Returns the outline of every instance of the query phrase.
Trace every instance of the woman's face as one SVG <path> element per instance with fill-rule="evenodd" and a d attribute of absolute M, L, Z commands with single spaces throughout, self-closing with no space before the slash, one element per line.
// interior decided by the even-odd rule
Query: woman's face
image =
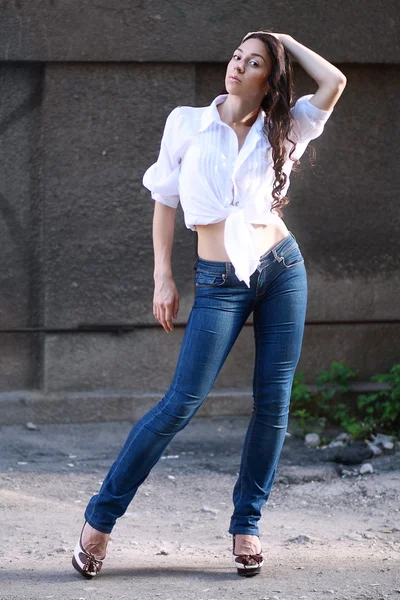
<path fill-rule="evenodd" d="M 261 101 L 267 90 L 267 80 L 271 72 L 272 66 L 272 61 L 264 43 L 258 39 L 252 38 L 241 43 L 234 53 L 227 67 L 225 82 L 226 89 L 229 94 L 236 95 L 243 97 L 253 97 Z"/>

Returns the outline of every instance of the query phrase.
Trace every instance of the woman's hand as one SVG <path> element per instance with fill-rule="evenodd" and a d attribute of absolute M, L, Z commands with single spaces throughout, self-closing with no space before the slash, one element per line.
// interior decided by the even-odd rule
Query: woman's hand
<path fill-rule="evenodd" d="M 155 284 L 153 302 L 153 315 L 160 323 L 167 333 L 171 332 L 173 328 L 172 318 L 177 319 L 179 308 L 179 294 L 174 281 L 171 276 L 159 276 L 155 278 Z"/>
<path fill-rule="evenodd" d="M 292 38 L 292 36 L 288 35 L 288 34 L 271 32 L 270 35 L 272 35 L 277 38 L 277 39 L 283 43 L 284 43 L 285 39 Z"/>

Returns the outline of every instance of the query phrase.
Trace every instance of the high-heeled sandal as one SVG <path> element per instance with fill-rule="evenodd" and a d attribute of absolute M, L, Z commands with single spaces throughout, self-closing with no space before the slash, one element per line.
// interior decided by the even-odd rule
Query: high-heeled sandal
<path fill-rule="evenodd" d="M 261 568 L 264 562 L 262 551 L 262 549 L 259 554 L 250 555 L 244 554 L 235 555 L 235 535 L 233 535 L 233 540 L 232 561 L 235 566 L 237 570 L 238 575 L 247 577 L 255 575 L 261 573 Z"/>
<path fill-rule="evenodd" d="M 76 570 L 86 578 L 91 579 L 99 573 L 101 569 L 106 556 L 101 559 L 98 558 L 84 549 L 82 543 L 82 536 L 86 521 L 83 526 L 80 537 L 75 547 L 72 559 L 72 564 Z"/>

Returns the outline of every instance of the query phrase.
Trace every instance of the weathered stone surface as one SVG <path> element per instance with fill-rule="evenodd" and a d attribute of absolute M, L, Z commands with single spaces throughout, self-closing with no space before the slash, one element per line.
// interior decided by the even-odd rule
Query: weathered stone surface
<path fill-rule="evenodd" d="M 223 91 L 226 71 L 226 65 L 217 64 L 199 64 L 196 69 L 196 102 L 197 106 L 206 106 L 210 104 L 215 97 Z"/>
<path fill-rule="evenodd" d="M 357 309 L 360 314 L 361 302 L 366 302 L 359 318 L 374 318 L 375 309 L 388 318 L 399 294 L 400 246 L 399 236 L 400 216 L 395 199 L 399 192 L 397 161 L 392 149 L 394 128 L 399 126 L 398 99 L 400 91 L 400 80 L 395 66 L 344 66 L 343 70 L 348 79 L 348 84 L 325 127 L 323 134 L 311 144 L 317 151 L 316 165 L 312 170 L 304 154 L 302 162 L 302 175 L 293 177 L 290 191 L 291 203 L 286 210 L 287 224 L 299 238 L 310 273 L 317 272 L 327 282 L 343 281 L 343 291 L 349 278 L 355 278 L 352 291 L 357 298 Z M 313 93 L 315 87 L 303 71 L 297 71 L 297 94 Z M 338 294 L 329 303 L 330 317 L 334 317 L 332 309 L 347 299 Z M 382 90 L 384 90 L 384 110 L 377 109 L 382 103 Z M 390 285 L 392 290 L 387 297 Z"/>
<path fill-rule="evenodd" d="M 332 466 L 322 466 L 318 465 L 304 466 L 292 466 L 283 464 L 278 468 L 277 477 L 277 482 L 286 485 L 293 485 L 302 484 L 310 482 L 323 481 L 330 481 L 338 477 L 336 469 Z"/>
<path fill-rule="evenodd" d="M 48 423 L 74 423 L 108 421 L 137 421 L 160 400 L 160 394 L 154 393 L 103 391 L 99 390 L 95 392 L 54 392 L 46 393 L 34 391 L 12 392 L 0 392 L 0 405 L 1 425 L 25 425 L 29 420 L 37 424 Z M 252 399 L 250 390 L 240 391 L 227 389 L 223 391 L 212 391 L 198 412 L 198 416 L 250 415 L 252 407 Z"/>
<path fill-rule="evenodd" d="M 362 464 L 359 470 L 359 471 L 361 475 L 370 474 L 374 472 L 374 471 L 373 467 L 371 463 L 366 463 Z"/>
<path fill-rule="evenodd" d="M 4 391 L 34 389 L 40 384 L 39 352 L 40 344 L 38 335 L 14 334 L 5 334 L 0 332 L 0 392 Z M 0 411 L 0 423 L 3 422 L 2 414 Z"/>
<path fill-rule="evenodd" d="M 47 327 L 76 327 L 83 324 L 132 323 L 153 323 L 152 306 L 153 283 L 152 216 L 154 204 L 148 191 L 142 185 L 142 177 L 146 168 L 156 160 L 166 116 L 174 107 L 183 102 L 194 103 L 195 73 L 193 66 L 97 65 L 51 65 L 46 70 L 46 92 L 44 101 L 45 195 L 45 214 L 43 246 L 45 269 L 45 323 Z M 181 295 L 180 319 L 185 321 L 193 296 L 193 263 L 195 259 L 195 235 L 184 227 L 181 213 L 176 224 L 174 270 Z"/>
<path fill-rule="evenodd" d="M 311 144 L 317 149 L 317 165 L 311 170 L 304 155 L 302 173 L 292 178 L 291 203 L 285 212 L 285 222 L 297 238 L 305 258 L 309 280 L 308 321 L 332 321 L 332 325 L 307 325 L 299 367 L 308 383 L 333 360 L 343 358 L 363 378 L 388 369 L 398 360 L 399 325 L 334 325 L 335 321 L 399 319 L 400 254 L 399 250 L 398 169 L 392 142 L 398 125 L 399 56 L 394 37 L 397 14 L 394 1 L 369 3 L 359 15 L 359 3 L 351 2 L 310 7 L 306 1 L 284 8 L 277 2 L 218 3 L 154 2 L 146 6 L 118 1 L 110 8 L 82 0 L 77 8 L 34 0 L 30 3 L 4 1 L 0 29 L 0 61 L 50 61 L 48 65 L 10 63 L 1 65 L 2 101 L 0 108 L 0 247 L 2 258 L 0 281 L 0 390 L 36 389 L 44 372 L 44 390 L 76 392 L 95 390 L 136 390 L 139 406 L 145 390 L 163 394 L 171 381 L 183 330 L 168 336 L 156 328 L 122 336 L 60 333 L 48 336 L 42 361 L 40 335 L 1 336 L 1 330 L 34 326 L 75 329 L 81 325 L 107 326 L 112 323 L 152 324 L 153 267 L 151 229 L 153 203 L 140 182 L 145 169 L 156 159 L 166 114 L 178 104 L 206 105 L 220 92 L 230 51 L 246 30 L 254 28 L 254 14 L 259 25 L 285 31 L 339 64 L 349 82 L 322 136 Z M 185 228 L 179 213 L 175 237 L 174 270 L 181 297 L 180 323 L 185 323 L 192 303 L 196 236 Z M 215 384 L 215 391 L 250 389 L 254 355 L 252 328 L 246 327 Z M 315 91 L 316 84 L 296 66 L 296 96 Z M 229 394 L 218 404 L 216 410 L 229 410 Z M 348 25 L 357 14 L 357 31 Z M 133 410 L 130 400 L 123 410 Z"/>
<path fill-rule="evenodd" d="M 45 388 L 47 392 L 63 391 L 124 390 L 165 393 L 172 379 L 184 330 L 180 327 L 171 334 L 165 334 L 161 328 L 150 328 L 120 335 L 102 334 L 59 334 L 46 336 L 44 359 Z M 304 373 L 306 383 L 313 383 L 320 370 L 329 366 L 330 362 L 344 357 L 346 363 L 358 371 L 358 377 L 367 379 L 371 374 L 389 370 L 398 359 L 396 342 L 399 338 L 400 326 L 321 326 L 306 326 L 301 358 L 297 369 Z M 247 325 L 241 333 L 215 383 L 215 390 L 234 389 L 250 389 L 252 384 L 254 357 L 253 327 Z"/>
<path fill-rule="evenodd" d="M 10 392 L 0 392 L 0 404 L 1 424 L 6 425 L 24 424 L 31 420 L 37 423 L 95 422 L 101 421 L 138 420 L 160 400 L 162 394 L 154 392 L 145 393 L 132 391 L 128 392 L 120 392 L 99 390 L 95 392 L 52 392 L 46 393 L 34 391 Z M 223 391 L 213 390 L 209 395 L 198 412 L 198 416 L 249 415 L 252 409 L 252 398 L 250 389 L 241 391 L 227 389 Z"/>
<path fill-rule="evenodd" d="M 172 380 L 184 331 L 184 328 L 176 328 L 172 334 L 166 334 L 161 327 L 141 329 L 120 335 L 104 334 L 58 334 L 46 336 L 44 356 L 45 392 L 66 391 L 86 391 L 102 389 L 111 390 L 132 390 L 151 393 L 158 392 L 162 395 L 166 392 Z M 253 335 L 251 328 L 246 328 L 241 335 L 241 343 L 236 344 L 218 378 L 217 389 L 251 387 L 252 377 L 253 343 L 249 344 Z"/>
<path fill-rule="evenodd" d="M 359 464 L 373 456 L 373 452 L 364 441 L 355 441 L 350 446 L 331 448 L 324 448 L 319 454 L 320 461 L 340 463 L 346 465 L 355 465 Z"/>
<path fill-rule="evenodd" d="M 305 444 L 308 446 L 314 447 L 318 447 L 319 446 L 321 441 L 320 437 L 318 433 L 308 433 L 305 437 Z"/>
<path fill-rule="evenodd" d="M 364 321 L 400 319 L 400 307 L 398 301 L 400 290 L 400 271 L 390 273 L 377 271 L 370 279 L 367 275 L 355 275 L 334 279 L 329 272 L 322 273 L 314 268 L 314 257 L 309 255 L 307 266 L 309 287 L 308 300 L 307 319 L 314 321 Z M 307 251 L 303 250 L 301 235 L 306 238 L 306 234 L 301 233 L 297 237 L 305 256 Z M 393 245 L 396 246 L 397 242 L 393 238 Z M 332 255 L 328 258 L 333 259 Z"/>
<path fill-rule="evenodd" d="M 399 60 L 397 39 L 398 7 L 396 0 L 364 1 L 361 6 L 358 0 L 340 0 L 335 3 L 313 2 L 302 0 L 284 5 L 278 0 L 250 0 L 243 2 L 227 0 L 199 2 L 180 0 L 169 2 L 158 0 L 147 3 L 135 1 L 115 0 L 110 4 L 82 0 L 78 3 L 57 3 L 53 1 L 33 0 L 27 3 L 4 0 L 2 4 L 2 18 L 0 22 L 0 60 L 61 61 L 76 61 L 223 62 L 246 32 L 260 28 L 268 28 L 288 33 L 335 62 L 393 63 Z"/>
<path fill-rule="evenodd" d="M 139 330 L 121 335 L 99 334 L 46 335 L 44 360 L 45 364 L 45 388 L 46 392 L 63 391 L 87 391 L 99 389 L 131 390 L 164 393 L 171 383 L 183 335 L 183 328 L 178 328 L 171 334 L 166 334 L 160 327 Z M 253 357 L 252 328 L 246 328 L 241 335 L 218 378 L 216 389 L 250 387 L 252 379 L 252 363 Z"/>
<path fill-rule="evenodd" d="M 40 113 L 41 91 L 41 71 L 38 67 L 14 65 L 1 65 L 0 70 L 1 93 L 0 114 L 0 155 L 1 159 L 0 180 L 0 252 L 1 258 L 0 281 L 0 330 L 25 327 L 36 322 L 39 318 L 39 300 L 40 270 L 38 253 L 39 249 L 38 243 L 40 222 L 39 186 L 37 169 L 40 162 Z"/>
<path fill-rule="evenodd" d="M 326 369 L 332 361 L 343 359 L 345 363 L 357 371 L 357 376 L 361 381 L 369 379 L 373 374 L 387 372 L 399 361 L 398 351 L 398 341 L 400 337 L 400 324 L 369 324 L 359 325 L 355 324 L 343 325 L 333 325 L 310 325 L 306 326 L 303 343 L 303 348 L 298 367 L 305 375 L 305 380 L 309 383 L 313 382 L 321 369 Z"/>

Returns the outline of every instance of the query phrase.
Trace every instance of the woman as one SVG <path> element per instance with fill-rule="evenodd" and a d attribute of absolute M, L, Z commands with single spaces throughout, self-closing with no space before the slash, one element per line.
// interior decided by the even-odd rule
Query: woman
<path fill-rule="evenodd" d="M 346 78 L 336 67 L 288 35 L 268 32 L 251 32 L 244 38 L 229 62 L 225 77 L 226 94 L 220 95 L 206 108 L 178 107 L 168 116 L 157 162 L 146 171 L 143 181 L 155 200 L 153 234 L 155 260 L 153 313 L 167 333 L 172 331 L 179 307 L 179 296 L 171 273 L 171 255 L 176 207 L 181 200 L 187 226 L 198 233 L 198 259 L 196 265 L 196 297 L 187 325 L 173 381 L 164 398 L 134 426 L 119 456 L 106 477 L 99 492 L 89 502 L 85 515 L 86 520 L 72 560 L 75 568 L 86 577 L 93 577 L 100 571 L 105 556 L 108 538 L 117 518 L 124 513 L 137 490 L 176 433 L 184 427 L 202 404 L 248 316 L 253 312 L 256 350 L 254 373 L 254 408 L 244 445 L 239 475 L 233 494 L 234 509 L 229 530 L 233 537 L 233 560 L 239 574 L 252 575 L 259 572 L 263 562 L 258 526 L 262 508 L 270 493 L 286 431 L 292 381 L 301 351 L 307 300 L 306 270 L 298 244 L 282 219 L 291 168 L 304 152 L 309 141 L 319 136 L 346 84 Z M 289 52 L 318 84 L 316 94 L 301 97 L 292 108 L 292 70 Z"/>

